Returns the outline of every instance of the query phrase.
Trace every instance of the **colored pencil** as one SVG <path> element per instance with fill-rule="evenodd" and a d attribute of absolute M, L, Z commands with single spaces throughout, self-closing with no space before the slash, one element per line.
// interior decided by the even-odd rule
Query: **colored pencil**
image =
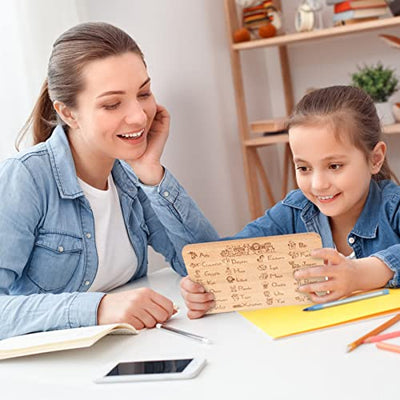
<path fill-rule="evenodd" d="M 303 309 L 303 311 L 316 311 L 335 306 L 349 303 L 367 299 L 389 294 L 389 290 L 387 289 L 383 289 L 378 291 L 373 292 L 363 293 L 359 295 L 349 297 L 329 302 L 319 304 L 315 304 L 306 308 Z"/>
<path fill-rule="evenodd" d="M 400 346 L 389 343 L 383 342 L 379 342 L 375 345 L 380 349 L 385 350 L 393 352 L 400 353 Z"/>
<path fill-rule="evenodd" d="M 400 337 L 400 331 L 395 331 L 385 334 L 378 335 L 370 337 L 364 340 L 364 343 L 371 343 L 380 342 L 389 339 Z"/>
<path fill-rule="evenodd" d="M 356 348 L 363 343 L 366 338 L 374 336 L 380 333 L 396 323 L 396 322 L 400 321 L 400 314 L 396 314 L 394 317 L 382 324 L 353 342 L 348 345 L 347 348 L 347 352 L 351 352 L 352 351 Z"/>

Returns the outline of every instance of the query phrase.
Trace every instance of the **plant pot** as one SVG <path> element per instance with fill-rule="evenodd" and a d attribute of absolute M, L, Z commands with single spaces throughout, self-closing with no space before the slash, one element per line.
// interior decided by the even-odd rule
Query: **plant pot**
<path fill-rule="evenodd" d="M 400 122 L 400 103 L 394 103 L 392 107 L 392 111 L 394 118 L 396 122 Z"/>
<path fill-rule="evenodd" d="M 382 126 L 383 125 L 389 125 L 395 123 L 392 111 L 392 106 L 389 102 L 385 102 L 383 103 L 375 103 L 375 105 L 377 112 L 379 118 L 380 118 Z"/>

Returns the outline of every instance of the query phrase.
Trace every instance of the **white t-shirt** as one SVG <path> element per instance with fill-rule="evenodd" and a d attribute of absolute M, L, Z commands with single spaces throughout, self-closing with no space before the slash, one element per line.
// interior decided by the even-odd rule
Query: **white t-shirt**
<path fill-rule="evenodd" d="M 97 273 L 89 291 L 108 291 L 124 284 L 132 277 L 137 268 L 137 258 L 129 239 L 123 217 L 117 190 L 112 177 L 110 173 L 108 180 L 108 186 L 107 190 L 100 190 L 89 185 L 85 182 L 78 178 L 80 184 L 84 193 L 90 204 L 94 216 L 95 228 L 95 239 L 98 257 L 98 268 Z"/>

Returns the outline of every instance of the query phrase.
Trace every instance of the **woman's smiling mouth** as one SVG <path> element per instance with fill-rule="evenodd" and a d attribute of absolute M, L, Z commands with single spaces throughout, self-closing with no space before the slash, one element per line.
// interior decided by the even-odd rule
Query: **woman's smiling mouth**
<path fill-rule="evenodd" d="M 127 133 L 117 135 L 118 137 L 126 139 L 136 139 L 142 136 L 144 132 L 144 129 L 141 130 L 137 132 Z"/>

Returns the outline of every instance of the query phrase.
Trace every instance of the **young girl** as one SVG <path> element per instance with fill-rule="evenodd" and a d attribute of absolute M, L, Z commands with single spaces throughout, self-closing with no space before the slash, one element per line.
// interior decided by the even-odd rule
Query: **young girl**
<path fill-rule="evenodd" d="M 173 176 L 159 164 L 169 130 L 169 115 L 165 108 L 157 104 L 150 87 L 150 80 L 141 51 L 131 37 L 116 27 L 102 23 L 84 23 L 65 32 L 54 44 L 48 67 L 48 75 L 27 126 L 32 125 L 35 146 L 2 163 L 0 170 L 0 338 L 31 332 L 122 322 L 129 323 L 137 328 L 152 327 L 158 322 L 166 321 L 174 313 L 172 301 L 149 289 L 140 289 L 111 294 L 103 293 L 147 274 L 147 245 L 164 255 L 175 271 L 184 276 L 186 272 L 181 255 L 182 246 L 188 243 L 215 240 L 219 237 Z"/>
<path fill-rule="evenodd" d="M 400 287 L 400 187 L 390 180 L 391 172 L 385 158 L 386 146 L 382 139 L 380 123 L 372 100 L 360 89 L 347 86 L 334 86 L 312 92 L 304 97 L 296 107 L 289 123 L 289 141 L 295 166 L 298 189 L 289 193 L 286 198 L 267 211 L 265 215 L 249 224 L 233 238 L 243 238 L 309 232 L 316 232 L 321 235 L 324 248 L 313 251 L 313 256 L 324 260 L 324 265 L 297 271 L 294 277 L 299 280 L 325 277 L 321 282 L 302 285 L 298 290 L 308 295 L 311 301 L 319 303 L 335 300 L 359 290 L 368 290 L 385 286 Z M 191 319 L 200 317 L 214 305 L 212 293 L 205 293 L 204 288 L 186 277 L 181 282 L 182 293 L 189 310 L 188 315 Z M 325 296 L 318 296 L 315 292 L 326 292 Z"/>

